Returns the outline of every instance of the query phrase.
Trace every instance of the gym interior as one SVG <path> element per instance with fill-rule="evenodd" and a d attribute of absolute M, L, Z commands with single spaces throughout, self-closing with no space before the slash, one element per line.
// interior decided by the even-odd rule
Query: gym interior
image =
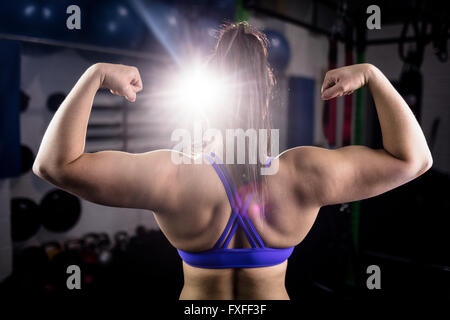
<path fill-rule="evenodd" d="M 279 152 L 297 146 L 310 145 L 333 149 L 352 144 L 381 148 L 382 137 L 373 100 L 368 90 L 362 88 L 347 96 L 328 101 L 320 100 L 322 80 L 328 70 L 355 63 L 371 63 L 382 71 L 409 105 L 422 129 L 433 156 L 433 167 L 422 176 L 391 191 L 365 200 L 322 207 L 312 228 L 290 257 L 286 277 L 286 288 L 293 303 L 303 299 L 343 301 L 382 299 L 394 300 L 398 297 L 423 297 L 450 300 L 449 188 L 450 184 L 450 64 L 448 60 L 449 12 L 443 3 L 426 1 L 286 0 L 170 0 L 93 1 L 73 0 L 1 1 L 0 11 L 0 291 L 8 294 L 29 293 L 39 295 L 81 294 L 67 288 L 67 265 L 79 265 L 82 271 L 82 295 L 99 296 L 108 293 L 145 292 L 146 297 L 161 300 L 177 300 L 183 285 L 182 260 L 159 228 L 152 211 L 104 206 L 84 200 L 41 179 L 33 173 L 32 166 L 44 134 L 54 114 L 84 70 L 98 61 L 138 66 L 144 83 L 143 95 L 133 104 L 102 89 L 96 94 L 87 129 L 85 152 L 116 150 L 134 153 L 174 147 L 170 132 L 181 124 L 157 93 L 170 70 L 194 57 L 207 57 L 214 48 L 219 27 L 226 22 L 245 21 L 265 33 L 268 39 L 268 57 L 276 78 L 274 127 L 279 128 Z M 381 273 L 381 288 L 368 288 L 374 265 Z"/>

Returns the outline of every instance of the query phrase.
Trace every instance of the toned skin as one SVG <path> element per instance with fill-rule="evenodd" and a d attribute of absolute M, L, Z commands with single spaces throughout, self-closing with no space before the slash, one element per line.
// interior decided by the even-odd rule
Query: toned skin
<path fill-rule="evenodd" d="M 160 150 L 139 154 L 111 151 L 84 153 L 87 125 L 94 97 L 100 87 L 109 88 L 113 94 L 123 96 L 130 101 L 135 101 L 136 95 L 143 87 L 138 70 L 134 67 L 101 63 L 93 65 L 84 73 L 55 114 L 45 134 L 33 167 L 35 174 L 61 188 L 92 202 L 109 206 L 147 209 L 152 210 L 161 229 L 174 247 L 187 251 L 200 251 L 212 248 L 228 222 L 231 210 L 224 188 L 213 168 L 208 164 L 174 164 L 171 160 L 172 150 Z M 321 206 L 360 200 L 378 195 L 413 180 L 431 167 L 432 157 L 421 129 L 410 109 L 380 70 L 369 64 L 359 64 L 332 70 L 326 74 L 322 90 L 322 99 L 331 99 L 348 94 L 365 85 L 374 98 L 382 132 L 383 148 L 376 150 L 363 146 L 349 146 L 332 150 L 312 146 L 298 147 L 285 151 L 276 158 L 279 169 L 277 173 L 268 177 L 264 187 L 268 189 L 270 210 L 265 218 L 255 215 L 249 216 L 267 247 L 282 248 L 298 245 L 310 230 Z M 284 286 L 287 262 L 274 266 L 261 268 L 221 269 L 205 269 L 192 267 L 183 262 L 184 286 L 179 299 L 290 299 Z M 250 247 L 245 237 L 239 230 L 230 242 L 229 248 Z"/>

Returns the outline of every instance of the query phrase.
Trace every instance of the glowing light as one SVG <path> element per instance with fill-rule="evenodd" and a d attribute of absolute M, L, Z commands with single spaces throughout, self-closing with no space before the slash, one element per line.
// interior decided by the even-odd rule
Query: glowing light
<path fill-rule="evenodd" d="M 202 112 L 206 111 L 206 108 L 216 108 L 220 102 L 224 97 L 224 87 L 218 76 L 209 72 L 204 68 L 198 67 L 194 67 L 183 72 L 176 80 L 175 89 L 175 93 L 177 97 L 177 103 L 181 107 L 188 108 L 193 112 Z"/>
<path fill-rule="evenodd" d="M 261 216 L 262 212 L 260 205 L 256 203 L 252 203 L 254 204 L 251 204 L 249 210 L 248 208 L 248 213 L 250 217 L 257 217 Z"/>

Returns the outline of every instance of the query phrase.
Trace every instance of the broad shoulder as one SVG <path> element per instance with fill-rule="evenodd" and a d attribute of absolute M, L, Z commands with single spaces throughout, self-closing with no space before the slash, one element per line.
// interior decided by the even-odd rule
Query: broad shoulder
<path fill-rule="evenodd" d="M 314 146 L 302 146 L 289 149 L 283 152 L 277 157 L 282 175 L 286 179 L 286 183 L 294 190 L 298 198 L 304 203 L 314 204 L 320 195 L 317 195 L 317 188 L 315 187 L 323 178 L 323 172 L 319 169 L 332 164 L 331 163 L 325 164 L 332 160 L 328 158 L 330 150 Z"/>
<path fill-rule="evenodd" d="M 173 213 L 173 214 L 204 211 L 204 208 L 210 208 L 214 206 L 224 191 L 219 179 L 212 166 L 201 156 L 191 156 L 175 151 L 168 150 L 165 155 L 165 165 L 171 173 L 161 177 L 165 181 L 155 181 L 160 183 L 164 186 L 165 198 L 170 199 L 171 204 L 167 213 Z"/>
<path fill-rule="evenodd" d="M 299 146 L 283 151 L 278 157 L 283 163 L 286 166 L 293 169 L 299 169 L 308 167 L 313 169 L 315 162 L 327 160 L 323 158 L 331 151 L 322 147 L 312 146 Z"/>

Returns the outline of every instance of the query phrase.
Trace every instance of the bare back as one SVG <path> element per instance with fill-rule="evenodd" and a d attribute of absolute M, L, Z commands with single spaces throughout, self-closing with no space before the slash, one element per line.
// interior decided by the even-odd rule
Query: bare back
<path fill-rule="evenodd" d="M 224 188 L 219 178 L 210 165 L 187 165 L 181 175 L 186 175 L 186 179 L 179 179 L 185 183 L 185 188 L 191 187 L 193 191 L 190 202 L 186 203 L 183 209 L 176 213 L 169 215 L 162 213 L 155 213 L 156 220 L 169 241 L 178 249 L 193 252 L 208 250 L 212 248 L 225 228 L 231 213 L 231 207 Z M 193 267 L 183 262 L 184 286 L 179 299 L 289 299 L 284 285 L 287 265 L 286 261 L 281 264 L 269 267 L 249 268 L 208 269 Z M 267 178 L 266 185 L 269 197 L 268 201 L 270 209 L 266 212 L 265 217 L 253 218 L 252 222 L 263 240 L 266 246 L 274 248 L 286 248 L 299 244 L 309 231 L 314 222 L 319 208 L 309 208 L 303 204 L 293 185 L 289 183 L 289 171 L 282 158 L 275 161 L 279 161 L 279 169 L 277 173 Z M 249 248 L 250 244 L 241 229 L 231 240 L 228 248 Z M 196 185 L 197 180 L 203 187 Z"/>

